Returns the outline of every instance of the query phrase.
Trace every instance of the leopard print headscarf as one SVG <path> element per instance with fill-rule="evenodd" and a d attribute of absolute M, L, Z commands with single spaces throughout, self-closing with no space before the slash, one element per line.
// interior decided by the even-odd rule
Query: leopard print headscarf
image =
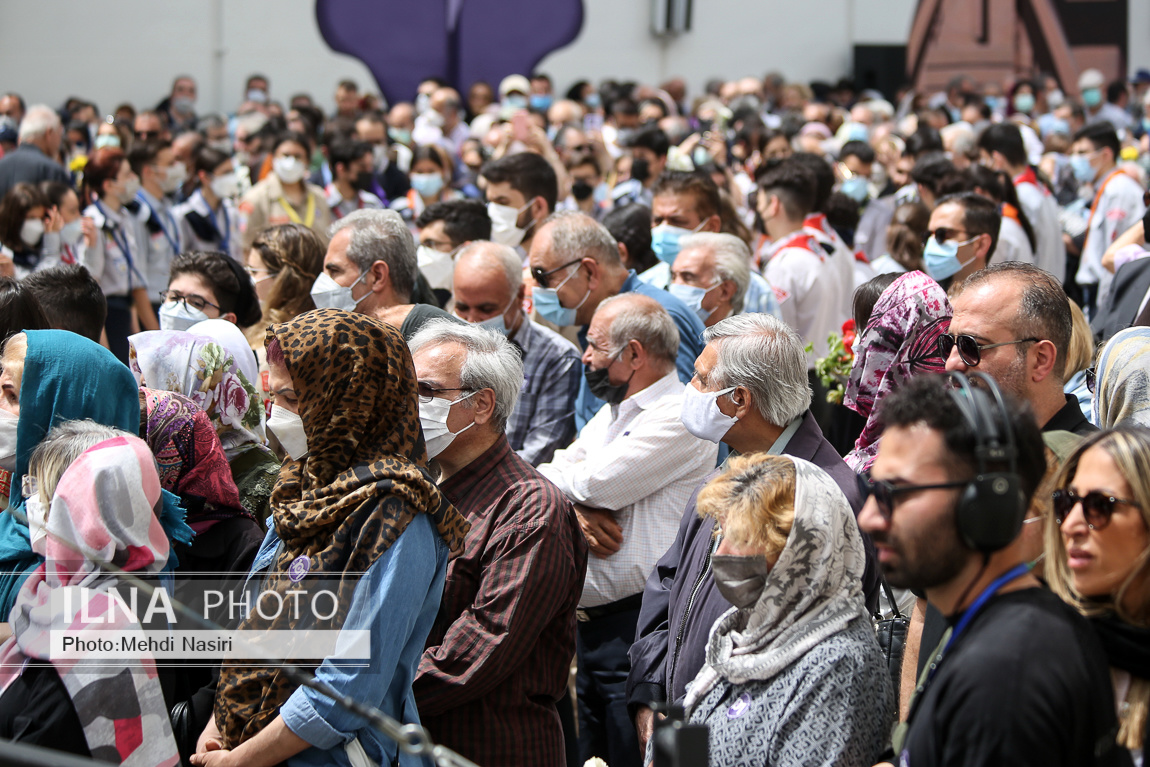
<path fill-rule="evenodd" d="M 289 565 L 302 555 L 308 559 L 309 573 L 339 582 L 339 604 L 349 606 L 358 575 L 365 572 L 396 540 L 416 514 L 429 513 L 453 557 L 461 552 L 469 523 L 441 494 L 428 473 L 426 451 L 418 416 L 417 384 L 412 359 L 401 334 L 394 328 L 364 315 L 323 308 L 269 328 L 267 340 L 278 339 L 296 393 L 310 453 L 303 461 L 285 461 L 271 497 L 272 520 L 283 547 L 270 569 L 262 589 L 284 592 L 297 586 L 287 576 Z M 277 668 L 223 665 L 215 705 L 216 723 L 229 748 L 252 738 L 271 722 L 295 687 Z M 285 611 L 285 616 L 263 622 L 253 615 L 241 628 L 295 629 Z M 317 628 L 340 629 L 344 616 L 342 610 L 328 623 Z"/>

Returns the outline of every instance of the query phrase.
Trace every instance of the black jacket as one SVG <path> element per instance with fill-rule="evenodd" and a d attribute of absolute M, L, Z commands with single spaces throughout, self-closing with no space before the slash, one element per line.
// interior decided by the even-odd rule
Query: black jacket
<path fill-rule="evenodd" d="M 47 157 L 38 147 L 30 144 L 21 144 L 17 148 L 0 159 L 0 200 L 16 183 L 23 182 L 35 184 L 48 180 L 58 181 L 70 185 L 70 178 L 63 166 Z"/>
<path fill-rule="evenodd" d="M 1091 326 L 1099 341 L 1106 341 L 1119 331 L 1132 325 L 1138 314 L 1141 303 L 1150 287 L 1150 258 L 1141 258 L 1124 265 L 1118 270 L 1114 278 L 1105 304 L 1099 307 Z"/>

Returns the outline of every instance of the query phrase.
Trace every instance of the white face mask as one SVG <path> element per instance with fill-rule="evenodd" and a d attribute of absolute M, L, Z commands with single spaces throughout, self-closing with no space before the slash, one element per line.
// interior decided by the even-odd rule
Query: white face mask
<path fill-rule="evenodd" d="M 377 173 L 382 174 L 386 171 L 390 163 L 390 159 L 387 145 L 380 144 L 373 147 L 373 160 L 375 169 Z"/>
<path fill-rule="evenodd" d="M 71 246 L 77 245 L 83 237 L 83 231 L 82 218 L 77 218 L 71 222 L 64 224 L 60 232 L 61 241 L 66 245 Z"/>
<path fill-rule="evenodd" d="M 446 289 L 450 290 L 452 285 L 454 264 L 451 253 L 445 253 L 430 247 L 421 245 L 417 249 L 417 263 L 420 270 L 432 288 Z"/>
<path fill-rule="evenodd" d="M 518 217 L 522 211 L 527 209 L 532 203 L 528 202 L 525 206 L 519 209 L 495 203 L 488 203 L 487 210 L 492 223 L 491 240 L 499 244 L 514 248 L 518 246 L 524 238 L 527 230 L 517 226 Z"/>
<path fill-rule="evenodd" d="M 729 430 L 739 419 L 723 414 L 717 404 L 718 397 L 732 392 L 736 387 L 730 387 L 714 392 L 702 392 L 693 385 L 689 384 L 685 387 L 680 419 L 687 431 L 698 438 L 712 442 L 719 443 Z"/>
<path fill-rule="evenodd" d="M 472 397 L 476 392 L 471 392 L 454 401 L 433 397 L 429 403 L 420 402 L 419 407 L 420 420 L 424 435 L 429 459 L 435 458 L 442 453 L 453 441 L 460 434 L 475 425 L 474 421 L 459 432 L 451 432 L 446 424 L 452 405 Z"/>
<path fill-rule="evenodd" d="M 210 185 L 211 192 L 219 198 L 231 198 L 237 196 L 239 192 L 239 181 L 235 171 L 212 178 Z"/>
<path fill-rule="evenodd" d="M 299 182 L 305 175 L 306 169 L 302 161 L 295 157 L 286 156 L 284 157 L 276 157 L 273 161 L 273 170 L 282 183 L 289 184 L 293 184 Z"/>
<path fill-rule="evenodd" d="M 37 494 L 25 499 L 24 513 L 27 518 L 29 530 L 29 535 L 32 551 L 42 556 L 46 556 L 46 546 L 47 532 L 46 527 L 48 510 L 40 500 Z"/>
<path fill-rule="evenodd" d="M 291 459 L 297 461 L 307 456 L 309 452 L 305 431 L 301 416 L 273 403 L 271 413 L 266 423 L 268 429 L 275 435 Z"/>
<path fill-rule="evenodd" d="M 159 320 L 161 329 L 185 331 L 199 322 L 210 319 L 203 311 L 190 306 L 182 301 L 161 304 L 159 311 Z"/>
<path fill-rule="evenodd" d="M 354 299 L 352 295 L 352 289 L 366 278 L 368 272 L 363 272 L 359 278 L 350 286 L 346 287 L 340 285 L 326 272 L 321 272 L 311 287 L 310 294 L 317 308 L 335 308 L 350 312 L 354 312 L 360 303 L 370 295 L 370 291 L 358 300 Z"/>
<path fill-rule="evenodd" d="M 161 189 L 166 193 L 172 193 L 179 189 L 187 178 L 187 171 L 186 167 L 182 161 L 177 161 L 167 168 L 164 178 L 161 183 Z"/>
<path fill-rule="evenodd" d="M 33 218 L 24 220 L 21 230 L 21 239 L 24 244 L 29 247 L 34 247 L 42 238 L 45 229 L 43 220 Z"/>
<path fill-rule="evenodd" d="M 16 462 L 17 444 L 17 428 L 19 421 L 19 417 L 5 410 L 0 410 L 0 467 L 8 471 L 14 471 Z"/>
<path fill-rule="evenodd" d="M 138 177 L 134 175 L 124 181 L 123 190 L 119 198 L 122 204 L 126 204 L 132 201 L 135 197 L 140 188 L 140 182 Z"/>

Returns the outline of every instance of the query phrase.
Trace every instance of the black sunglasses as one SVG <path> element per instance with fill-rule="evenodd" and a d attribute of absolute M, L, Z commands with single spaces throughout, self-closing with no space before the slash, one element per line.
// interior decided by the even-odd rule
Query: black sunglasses
<path fill-rule="evenodd" d="M 1041 341 L 1034 337 L 997 343 L 980 345 L 974 337 L 967 335 L 942 334 L 938 339 L 938 352 L 944 361 L 949 358 L 951 351 L 957 346 L 960 358 L 968 367 L 975 367 L 980 364 L 982 351 L 1003 346 Z"/>
<path fill-rule="evenodd" d="M 1094 490 L 1081 496 L 1068 488 L 1053 491 L 1053 505 L 1055 520 L 1060 528 L 1077 504 L 1081 502 L 1084 516 L 1090 529 L 1102 529 L 1109 524 L 1116 505 L 1120 503 L 1142 508 L 1134 501 L 1113 497 Z"/>
<path fill-rule="evenodd" d="M 553 269 L 545 271 L 540 267 L 532 267 L 530 273 L 537 284 L 541 287 L 548 288 L 548 278 L 552 275 L 570 266 L 581 262 L 583 258 L 579 257 L 557 267 Z"/>
<path fill-rule="evenodd" d="M 966 230 L 956 228 L 940 227 L 932 231 L 929 230 L 923 233 L 922 238 L 923 245 L 925 246 L 933 235 L 938 243 L 946 242 L 953 239 L 958 239 L 958 233 L 969 234 Z"/>
<path fill-rule="evenodd" d="M 932 489 L 951 489 L 967 485 L 968 481 L 955 481 L 944 483 L 912 485 L 894 485 L 889 482 L 881 480 L 871 480 L 864 475 L 860 474 L 857 479 L 860 494 L 864 503 L 869 497 L 873 496 L 881 516 L 888 522 L 891 518 L 896 496 L 911 492 Z"/>
<path fill-rule="evenodd" d="M 1085 381 L 1089 392 L 1093 394 L 1095 391 L 1097 380 L 1096 367 L 1090 367 L 1085 372 Z"/>

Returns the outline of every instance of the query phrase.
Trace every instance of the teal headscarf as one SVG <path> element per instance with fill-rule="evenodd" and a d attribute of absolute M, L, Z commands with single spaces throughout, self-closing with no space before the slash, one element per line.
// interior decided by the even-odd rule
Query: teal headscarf
<path fill-rule="evenodd" d="M 11 484 L 9 508 L 22 509 L 24 500 L 21 494 L 22 479 L 27 471 L 31 453 L 53 426 L 65 421 L 87 419 L 137 435 L 139 430 L 140 413 L 138 389 L 131 371 L 107 349 L 80 335 L 62 330 L 25 331 L 28 341 L 20 392 L 20 414 L 17 429 L 17 457 Z M 6 620 L 20 585 L 41 560 L 31 550 L 27 525 L 8 512 L 0 515 L 0 620 Z M 171 512 L 166 498 L 162 523 Z"/>

